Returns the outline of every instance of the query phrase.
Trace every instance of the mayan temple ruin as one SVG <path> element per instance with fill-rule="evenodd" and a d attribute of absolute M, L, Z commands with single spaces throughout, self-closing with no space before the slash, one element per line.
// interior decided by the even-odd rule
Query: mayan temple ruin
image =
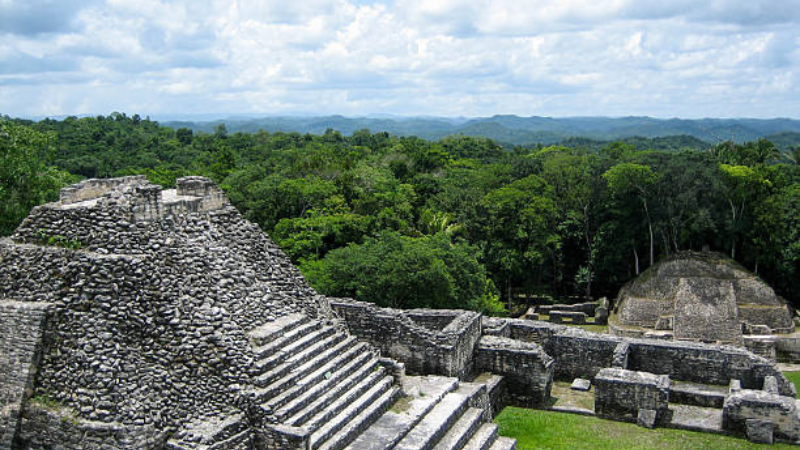
<path fill-rule="evenodd" d="M 686 251 L 671 255 L 648 269 L 621 289 L 609 320 L 610 331 L 617 335 L 739 345 L 775 360 L 777 349 L 793 359 L 798 359 L 797 336 L 793 335 L 795 328 L 792 311 L 784 299 L 776 295 L 772 288 L 731 259 L 718 253 Z"/>
<path fill-rule="evenodd" d="M 278 247 L 254 224 L 242 218 L 220 189 L 205 177 L 178 178 L 176 189 L 165 190 L 138 176 L 112 179 L 90 179 L 64 189 L 58 202 L 36 207 L 11 237 L 0 241 L 0 450 L 82 449 L 209 450 L 514 450 L 515 440 L 500 436 L 492 417 L 507 405 L 549 409 L 553 381 L 581 381 L 594 386 L 595 410 L 577 412 L 654 427 L 669 427 L 737 435 L 758 442 L 800 442 L 800 411 L 794 386 L 769 359 L 738 346 L 592 333 L 563 325 L 532 320 L 493 318 L 462 310 L 396 310 L 317 294 Z M 673 331 L 684 330 L 676 305 Z M 778 317 L 769 330 L 789 327 Z M 752 330 L 764 324 L 747 317 Z M 695 418 L 700 409 L 706 414 L 700 424 Z M 671 313 L 658 310 L 656 322 Z"/>

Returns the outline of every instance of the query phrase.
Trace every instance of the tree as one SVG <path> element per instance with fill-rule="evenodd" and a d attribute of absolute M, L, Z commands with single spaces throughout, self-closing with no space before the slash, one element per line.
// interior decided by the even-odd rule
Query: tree
<path fill-rule="evenodd" d="M 59 188 L 77 178 L 46 164 L 52 160 L 53 150 L 53 140 L 52 136 L 37 132 L 30 128 L 0 119 L 0 235 L 9 235 L 34 206 L 57 199 Z"/>
<path fill-rule="evenodd" d="M 610 189 L 616 195 L 636 195 L 641 202 L 647 222 L 649 234 L 650 264 L 652 266 L 655 260 L 654 249 L 654 236 L 652 220 L 650 216 L 650 210 L 648 206 L 648 198 L 653 184 L 657 181 L 658 177 L 649 166 L 632 163 L 622 163 L 613 167 L 604 173 L 603 177 L 607 182 Z M 634 250 L 636 256 L 637 274 L 639 273 L 638 262 L 638 256 Z"/>
<path fill-rule="evenodd" d="M 480 202 L 480 218 L 476 225 L 480 227 L 481 245 L 487 267 L 495 274 L 503 288 L 506 300 L 510 305 L 512 285 L 519 282 L 529 274 L 541 272 L 540 267 L 548 257 L 552 257 L 558 246 L 559 237 L 555 232 L 556 209 L 552 199 L 553 190 L 544 180 L 536 175 L 532 175 L 490 192 Z"/>
<path fill-rule="evenodd" d="M 541 160 L 541 176 L 554 190 L 553 198 L 559 214 L 559 227 L 565 237 L 576 237 L 585 247 L 585 264 L 576 271 L 577 282 L 585 287 L 585 295 L 588 300 L 591 296 L 595 262 L 597 252 L 595 239 L 597 231 L 593 222 L 593 208 L 597 200 L 598 189 L 596 176 L 594 175 L 591 158 L 587 154 L 562 147 L 550 147 L 542 150 L 537 155 Z"/>
<path fill-rule="evenodd" d="M 403 236 L 396 233 L 385 233 L 377 238 L 367 238 L 363 244 L 354 244 L 332 251 L 319 261 L 306 261 L 301 268 L 311 284 L 320 292 L 332 296 L 351 296 L 359 300 L 396 308 L 457 308 L 477 310 L 489 313 L 501 313 L 502 309 L 492 283 L 487 277 L 486 270 L 478 261 L 479 252 L 476 248 L 460 242 L 452 243 L 449 238 L 443 235 L 415 238 Z"/>
<path fill-rule="evenodd" d="M 748 166 L 739 165 L 735 166 L 720 163 L 720 167 L 725 185 L 725 197 L 730 208 L 731 258 L 736 258 L 736 248 L 746 220 L 751 208 L 753 208 L 758 204 L 757 200 L 764 195 L 772 183 L 764 177 L 762 171 Z"/>

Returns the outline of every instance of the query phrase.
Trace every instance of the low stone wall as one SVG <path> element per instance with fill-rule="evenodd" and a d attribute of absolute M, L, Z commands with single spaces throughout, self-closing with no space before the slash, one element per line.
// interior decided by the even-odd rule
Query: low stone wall
<path fill-rule="evenodd" d="M 598 302 L 584 302 L 586 303 L 568 304 L 541 305 L 536 308 L 536 312 L 538 313 L 547 315 L 554 311 L 569 312 L 581 312 L 589 316 L 593 316 L 598 305 Z"/>
<path fill-rule="evenodd" d="M 797 403 L 796 399 L 773 394 L 758 390 L 743 389 L 732 393 L 726 398 L 723 408 L 723 428 L 734 433 L 747 435 L 753 440 L 757 440 L 752 434 L 753 425 L 769 428 L 776 439 L 787 441 L 794 443 L 800 439 L 800 417 L 798 417 Z"/>
<path fill-rule="evenodd" d="M 562 323 L 564 319 L 568 319 L 571 323 L 576 324 L 585 324 L 587 317 L 586 313 L 580 312 L 572 312 L 568 311 L 552 310 L 549 314 L 549 321 L 555 323 Z"/>
<path fill-rule="evenodd" d="M 791 334 L 793 335 L 776 336 L 775 342 L 776 358 L 781 361 L 794 362 L 800 362 L 800 334 Z"/>
<path fill-rule="evenodd" d="M 18 439 L 19 445 L 15 450 L 50 450 L 56 448 L 60 450 L 161 450 L 164 446 L 169 433 L 163 430 L 157 430 L 151 426 L 140 426 L 79 420 L 68 408 L 46 407 L 29 404 L 26 408 Z"/>
<path fill-rule="evenodd" d="M 664 416 L 668 409 L 670 384 L 670 380 L 668 376 L 615 368 L 607 368 L 600 371 L 595 378 L 595 412 L 601 417 L 616 420 L 639 422 L 643 425 L 651 427 Z"/>
<path fill-rule="evenodd" d="M 550 396 L 554 370 L 554 360 L 538 345 L 496 336 L 482 336 L 475 350 L 475 359 L 474 366 L 477 371 L 486 371 L 504 376 L 503 382 L 507 385 L 507 392 L 513 403 L 528 407 L 545 406 Z"/>
<path fill-rule="evenodd" d="M 49 305 L 45 303 L 29 303 L 0 300 L 0 450 L 9 450 L 17 432 L 24 403 L 31 395 L 41 352 L 43 330 Z"/>
<path fill-rule="evenodd" d="M 629 361 L 629 369 L 668 375 L 674 379 L 709 384 L 728 385 L 732 379 L 740 379 L 743 387 L 757 389 L 761 387 L 766 376 L 774 376 L 778 379 L 780 394 L 795 397 L 795 386 L 768 360 L 738 347 L 681 342 L 636 339 L 631 341 Z"/>
<path fill-rule="evenodd" d="M 210 180 L 204 177 L 192 176 L 179 178 L 176 182 L 176 192 L 178 196 L 187 196 L 198 197 L 202 200 L 199 209 L 201 211 L 208 211 L 220 209 L 230 205 L 229 201 L 223 191 L 215 184 Z"/>
<path fill-rule="evenodd" d="M 473 350 L 481 334 L 480 314 L 462 310 L 402 310 L 378 307 L 373 304 L 345 299 L 332 299 L 330 305 L 345 321 L 351 333 L 379 348 L 382 354 L 396 359 L 405 364 L 407 371 L 412 374 L 433 374 L 462 377 L 471 372 Z M 438 329 L 446 320 L 448 325 Z M 431 329 L 422 324 L 431 324 Z"/>
<path fill-rule="evenodd" d="M 144 185 L 148 183 L 147 179 L 143 174 L 138 176 L 131 176 L 109 179 L 88 179 L 61 189 L 60 194 L 60 202 L 64 205 L 71 204 L 100 197 L 114 190 L 119 189 L 124 186 L 131 186 Z"/>
<path fill-rule="evenodd" d="M 547 353 L 555 357 L 555 379 L 571 381 L 575 378 L 593 379 L 600 370 L 614 365 L 614 353 L 621 341 L 629 343 L 627 369 L 657 374 L 668 375 L 673 379 L 707 384 L 728 385 L 732 379 L 738 379 L 745 388 L 760 389 L 766 376 L 776 376 L 781 395 L 795 397 L 795 386 L 778 370 L 774 363 L 739 347 L 724 346 L 687 342 L 646 339 L 631 339 L 608 335 L 588 332 L 577 328 L 537 321 L 506 319 L 510 328 L 510 337 L 518 340 L 539 342 Z"/>

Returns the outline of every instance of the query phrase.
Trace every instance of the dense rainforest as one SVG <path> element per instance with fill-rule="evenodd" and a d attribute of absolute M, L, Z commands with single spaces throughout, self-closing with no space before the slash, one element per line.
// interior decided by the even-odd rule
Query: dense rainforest
<path fill-rule="evenodd" d="M 34 205 L 56 199 L 59 187 L 82 178 L 145 174 L 151 182 L 170 187 L 179 176 L 194 174 L 209 176 L 223 187 L 236 207 L 265 230 L 299 266 L 314 287 L 327 295 L 352 297 L 392 307 L 465 308 L 503 314 L 519 292 L 556 298 L 614 296 L 620 286 L 663 256 L 680 250 L 708 248 L 725 253 L 760 275 L 796 306 L 800 299 L 800 147 L 782 153 L 768 140 L 710 145 L 683 137 L 650 139 L 644 138 L 608 143 L 574 139 L 550 146 L 503 147 L 488 139 L 454 135 L 434 141 L 359 130 L 347 136 L 330 129 L 322 135 L 276 132 L 228 133 L 223 123 L 207 134 L 186 128 L 172 129 L 136 115 L 113 115 L 37 122 L 0 117 L 0 234 L 8 236 Z"/>

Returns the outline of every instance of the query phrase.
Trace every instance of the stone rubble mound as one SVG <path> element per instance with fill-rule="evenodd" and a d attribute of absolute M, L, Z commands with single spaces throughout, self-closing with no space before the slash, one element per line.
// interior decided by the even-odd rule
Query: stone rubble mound
<path fill-rule="evenodd" d="M 671 256 L 648 269 L 621 289 L 609 321 L 611 331 L 619 335 L 632 336 L 649 336 L 655 333 L 679 340 L 741 344 L 743 334 L 789 333 L 794 332 L 793 313 L 784 299 L 776 295 L 772 288 L 729 258 L 717 253 L 685 251 Z"/>

